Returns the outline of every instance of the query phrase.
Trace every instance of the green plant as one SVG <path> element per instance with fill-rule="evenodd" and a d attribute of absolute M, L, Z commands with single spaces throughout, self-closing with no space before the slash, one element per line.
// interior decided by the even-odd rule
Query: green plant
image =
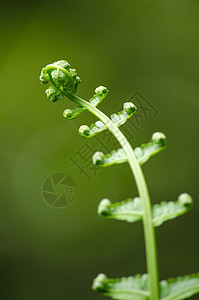
<path fill-rule="evenodd" d="M 147 186 L 142 172 L 141 165 L 145 163 L 151 157 L 166 147 L 166 138 L 163 133 L 157 132 L 152 135 L 152 141 L 133 150 L 131 146 L 119 128 L 123 124 L 136 112 L 136 108 L 134 104 L 130 102 L 125 103 L 121 112 L 114 114 L 109 118 L 101 111 L 97 107 L 106 96 L 108 92 L 107 88 L 101 86 L 96 89 L 93 97 L 88 102 L 75 95 L 80 79 L 77 74 L 75 69 L 71 69 L 69 63 L 63 60 L 60 60 L 43 68 L 41 72 L 40 79 L 43 84 L 51 83 L 53 85 L 46 90 L 47 97 L 53 102 L 60 100 L 65 96 L 78 105 L 73 109 L 66 109 L 63 114 L 66 119 L 70 120 L 87 110 L 97 117 L 99 120 L 90 126 L 84 125 L 79 128 L 79 134 L 87 138 L 90 138 L 102 131 L 108 129 L 113 134 L 120 144 L 121 148 L 107 155 L 100 152 L 95 153 L 93 157 L 93 163 L 98 166 L 104 167 L 125 162 L 128 162 L 134 176 L 137 186 L 139 197 L 112 204 L 109 199 L 103 199 L 99 205 L 98 210 L 99 215 L 109 218 L 126 221 L 131 223 L 139 220 L 143 221 L 145 241 L 147 269 L 148 274 L 141 275 L 139 274 L 132 277 L 117 279 L 109 279 L 103 274 L 98 275 L 93 284 L 93 289 L 116 300 L 142 300 L 146 299 L 159 300 L 176 300 L 185 299 L 199 292 L 199 273 L 187 276 L 169 279 L 159 282 L 158 277 L 158 273 L 156 249 L 156 241 L 154 231 L 155 227 L 188 211 L 192 206 L 192 198 L 186 193 L 181 194 L 175 202 L 162 202 L 151 207 L 150 199 Z"/>

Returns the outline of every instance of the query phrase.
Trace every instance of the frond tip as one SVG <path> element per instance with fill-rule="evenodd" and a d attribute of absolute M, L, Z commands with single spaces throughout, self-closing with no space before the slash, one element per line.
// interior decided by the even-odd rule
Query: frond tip
<path fill-rule="evenodd" d="M 100 86 L 95 89 L 95 93 L 94 95 L 89 101 L 92 105 L 96 107 L 96 106 L 102 102 L 107 95 L 108 94 L 108 90 L 107 88 L 103 86 Z"/>
<path fill-rule="evenodd" d="M 63 94 L 61 94 L 59 90 L 52 86 L 51 85 L 48 89 L 47 88 L 45 92 L 47 96 L 47 97 L 51 102 L 55 102 L 62 99 L 64 97 Z"/>
<path fill-rule="evenodd" d="M 70 68 L 70 64 L 66 61 L 65 60 L 62 60 L 55 62 L 46 66 L 46 67 L 42 69 L 40 76 L 40 80 L 42 84 L 46 84 L 50 82 L 52 83 L 52 84 L 55 88 L 59 88 L 63 93 L 75 93 L 79 84 L 81 81 L 77 74 L 76 70 Z"/>
<path fill-rule="evenodd" d="M 146 144 L 142 144 L 141 147 L 138 147 L 134 149 L 134 152 L 138 160 L 141 165 L 148 161 L 148 159 L 158 153 L 166 147 L 166 136 L 161 132 L 154 132 L 152 136 L 152 142 L 150 142 Z"/>
<path fill-rule="evenodd" d="M 155 227 L 159 226 L 166 221 L 171 220 L 186 213 L 187 212 L 192 208 L 193 202 L 193 201 L 190 195 L 186 193 L 182 193 L 184 194 L 179 195 L 177 201 L 163 202 L 161 202 L 158 204 L 153 205 L 152 209 L 153 219 L 153 223 Z"/>

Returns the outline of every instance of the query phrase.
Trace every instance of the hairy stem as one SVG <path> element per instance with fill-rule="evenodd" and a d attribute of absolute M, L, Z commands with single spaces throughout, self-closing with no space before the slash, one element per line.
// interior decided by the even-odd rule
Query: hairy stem
<path fill-rule="evenodd" d="M 72 94 L 64 93 L 66 97 L 79 105 L 84 107 L 103 122 L 110 131 L 115 137 L 118 141 L 125 152 L 127 156 L 129 164 L 134 176 L 136 182 L 139 195 L 142 201 L 143 211 L 143 222 L 145 241 L 146 254 L 147 266 L 147 270 L 149 275 L 150 283 L 150 300 L 159 300 L 158 274 L 157 259 L 156 242 L 154 228 L 152 221 L 151 203 L 148 190 L 144 176 L 141 168 L 136 158 L 133 150 L 127 139 L 114 123 L 102 112 L 88 102 Z"/>

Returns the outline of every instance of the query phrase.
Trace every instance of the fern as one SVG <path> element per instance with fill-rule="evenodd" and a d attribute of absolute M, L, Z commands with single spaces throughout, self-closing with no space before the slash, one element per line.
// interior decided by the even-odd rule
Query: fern
<path fill-rule="evenodd" d="M 144 229 L 146 253 L 147 274 L 131 276 L 127 278 L 109 279 L 103 274 L 98 275 L 93 284 L 93 289 L 116 300 L 143 300 L 147 299 L 156 300 L 179 300 L 188 298 L 199 292 L 199 274 L 194 274 L 174 279 L 170 279 L 159 282 L 157 258 L 156 253 L 156 242 L 154 228 L 167 221 L 175 218 L 187 212 L 192 206 L 192 198 L 186 193 L 181 194 L 175 202 L 163 202 L 156 204 L 152 207 L 146 182 L 140 166 L 145 163 L 153 156 L 162 150 L 166 148 L 166 138 L 163 133 L 157 132 L 152 135 L 152 139 L 149 143 L 141 145 L 133 150 L 126 138 L 119 129 L 136 111 L 135 105 L 130 102 L 125 103 L 121 112 L 112 114 L 110 118 L 97 108 L 107 95 L 108 91 L 105 87 L 101 86 L 96 89 L 93 97 L 88 102 L 75 95 L 77 88 L 81 81 L 75 69 L 70 68 L 70 64 L 64 60 L 59 61 L 48 65 L 41 72 L 40 79 L 42 84 L 46 84 L 50 83 L 51 85 L 46 91 L 46 95 L 51 102 L 61 101 L 65 96 L 77 105 L 74 109 L 67 108 L 62 115 L 69 120 L 73 119 L 85 111 L 88 111 L 97 117 L 97 121 L 89 126 L 84 124 L 79 128 L 79 133 L 86 138 L 90 138 L 103 131 L 108 130 L 115 136 L 121 147 L 105 155 L 101 152 L 96 152 L 93 157 L 93 163 L 98 166 L 103 167 L 128 162 L 136 181 L 138 194 L 134 199 L 130 198 L 124 201 L 112 204 L 110 200 L 106 199 L 102 200 L 98 208 L 98 213 L 103 217 L 126 221 L 130 223 L 137 221 L 142 220 Z"/>
<path fill-rule="evenodd" d="M 143 215 L 142 202 L 140 198 L 136 196 L 136 198 L 123 201 L 112 204 L 109 199 L 103 199 L 100 203 L 98 209 L 98 214 L 103 217 L 120 220 L 126 221 L 130 223 L 137 221 L 142 220 Z M 155 226 L 159 226 L 166 221 L 173 219 L 187 212 L 191 209 L 192 205 L 192 199 L 189 194 L 184 193 L 179 196 L 177 201 L 173 202 L 174 201 L 166 202 L 161 202 L 152 206 L 152 221 Z"/>

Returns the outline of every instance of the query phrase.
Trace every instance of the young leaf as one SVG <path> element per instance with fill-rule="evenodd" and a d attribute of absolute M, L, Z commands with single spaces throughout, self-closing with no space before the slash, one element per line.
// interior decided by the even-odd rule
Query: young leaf
<path fill-rule="evenodd" d="M 92 105 L 96 107 L 98 105 L 102 102 L 107 95 L 108 93 L 108 89 L 106 87 L 100 86 L 99 87 L 95 89 L 95 94 L 89 101 Z"/>
<path fill-rule="evenodd" d="M 159 132 L 157 132 L 152 135 L 152 142 L 150 142 L 146 144 L 142 144 L 141 147 L 138 147 L 134 149 L 134 152 L 140 164 L 141 165 L 145 163 L 148 159 L 156 154 L 162 150 L 166 147 L 166 137 L 163 133 Z"/>
<path fill-rule="evenodd" d="M 136 108 L 134 104 L 130 102 L 127 102 L 123 104 L 123 110 L 117 113 L 112 114 L 110 118 L 115 124 L 118 127 L 122 125 L 136 112 Z"/>
<path fill-rule="evenodd" d="M 142 219 L 143 212 L 142 211 L 142 207 L 141 198 L 137 197 L 133 199 L 129 198 L 127 200 L 112 204 L 110 200 L 108 199 L 103 199 L 100 203 L 98 207 L 98 213 L 99 215 L 107 218 L 120 220 L 125 221 L 132 223 L 138 221 Z"/>
<path fill-rule="evenodd" d="M 147 274 L 141 275 L 140 274 L 130 277 L 125 278 L 109 279 L 103 274 L 99 274 L 94 281 L 92 288 L 94 290 L 106 296 L 108 296 L 116 300 L 144 300 L 149 299 L 149 287 L 148 276 Z"/>
<path fill-rule="evenodd" d="M 59 90 L 52 86 L 50 86 L 47 90 L 46 88 L 45 94 L 46 92 L 47 97 L 51 102 L 55 102 L 63 98 L 64 96 L 61 94 Z"/>
<path fill-rule="evenodd" d="M 141 165 L 145 163 L 151 157 L 165 148 L 165 140 L 166 138 L 164 134 L 159 132 L 157 132 L 153 134 L 152 138 L 152 142 L 147 143 L 149 144 L 144 144 L 134 149 L 134 152 L 138 161 Z M 123 149 L 119 148 L 120 149 L 114 150 L 109 154 L 105 155 L 101 152 L 96 152 L 93 156 L 93 164 L 99 166 L 104 167 L 122 163 L 127 162 L 127 156 Z"/>
<path fill-rule="evenodd" d="M 86 109 L 80 106 L 77 106 L 73 109 L 66 109 L 63 113 L 63 117 L 69 120 L 73 119 L 86 110 Z"/>
<path fill-rule="evenodd" d="M 185 213 L 191 209 L 192 207 L 192 199 L 190 195 L 186 193 L 182 193 L 184 194 L 179 195 L 178 200 L 174 202 L 162 202 L 159 204 L 157 204 L 153 205 L 152 211 L 153 217 L 153 222 L 154 226 L 159 226 L 164 222 L 175 218 Z"/>
<path fill-rule="evenodd" d="M 118 148 L 120 149 L 114 150 L 109 154 L 105 155 L 101 152 L 96 152 L 93 156 L 92 160 L 94 165 L 103 167 L 110 166 L 114 164 L 119 164 L 125 162 L 127 162 L 127 158 L 126 154 L 122 148 Z"/>
<path fill-rule="evenodd" d="M 98 214 L 103 217 L 125 221 L 130 223 L 141 220 L 143 215 L 141 198 L 137 197 L 133 199 L 130 198 L 124 201 L 118 202 L 112 204 L 109 199 L 103 199 L 100 203 L 98 207 Z M 162 202 L 158 204 L 153 205 L 152 209 L 152 213 L 153 223 L 155 227 L 159 226 L 166 221 L 173 219 L 185 213 L 191 209 L 192 205 L 192 200 L 191 196 L 186 193 L 184 193 L 179 196 L 177 201 L 173 202 Z"/>
<path fill-rule="evenodd" d="M 150 295 L 149 290 L 149 280 L 147 274 L 141 275 L 139 274 L 132 277 L 112 279 L 108 279 L 104 274 L 99 274 L 94 281 L 92 288 L 96 291 L 104 295 L 116 300 L 144 300 L 149 299 Z M 182 277 L 172 278 L 164 280 L 159 283 L 160 296 L 160 300 L 181 300 L 189 298 L 195 294 L 199 293 L 199 273 L 196 274 L 188 275 Z"/>
<path fill-rule="evenodd" d="M 89 101 L 92 105 L 96 107 L 97 105 L 101 103 L 106 96 L 108 92 L 108 89 L 102 86 L 99 86 L 99 87 L 95 89 L 95 94 Z M 86 110 L 87 109 L 79 105 L 72 109 L 67 109 L 63 112 L 63 116 L 67 119 L 69 120 L 73 119 Z"/>
<path fill-rule="evenodd" d="M 94 136 L 98 133 L 104 131 L 102 130 L 106 130 L 106 127 L 102 121 L 96 121 L 95 123 L 91 124 L 91 126 L 90 127 L 86 125 L 82 125 L 79 129 L 79 133 L 80 135 L 85 137 L 90 138 Z"/>
<path fill-rule="evenodd" d="M 159 285 L 160 287 L 160 299 L 163 300 L 180 300 L 189 298 L 195 294 L 199 293 L 199 273 L 196 274 L 188 275 L 187 275 L 183 277 L 172 278 L 167 280 L 161 281 Z"/>
<path fill-rule="evenodd" d="M 136 108 L 133 103 L 129 102 L 125 102 L 123 106 L 123 111 L 116 113 L 118 114 L 113 114 L 111 115 L 111 119 L 115 124 L 118 127 L 125 123 L 135 112 L 136 110 Z M 94 136 L 98 133 L 103 131 L 107 129 L 106 125 L 101 121 L 98 121 L 94 123 L 89 127 L 86 125 L 82 125 L 79 129 L 79 134 L 85 137 L 90 138 Z"/>

